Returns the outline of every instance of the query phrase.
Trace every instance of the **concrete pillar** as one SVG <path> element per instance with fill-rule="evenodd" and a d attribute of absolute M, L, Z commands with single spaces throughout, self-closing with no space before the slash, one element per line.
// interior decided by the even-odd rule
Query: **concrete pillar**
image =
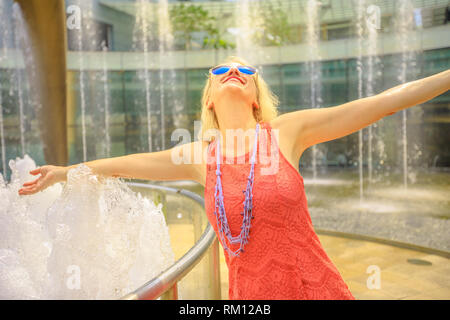
<path fill-rule="evenodd" d="M 45 163 L 55 165 L 67 165 L 68 160 L 66 114 L 66 55 L 67 41 L 66 36 L 64 0 L 15 0 L 20 6 L 30 35 L 36 66 L 36 78 L 32 85 L 36 85 L 41 97 L 42 108 L 38 115 L 39 125 L 44 148 Z"/>

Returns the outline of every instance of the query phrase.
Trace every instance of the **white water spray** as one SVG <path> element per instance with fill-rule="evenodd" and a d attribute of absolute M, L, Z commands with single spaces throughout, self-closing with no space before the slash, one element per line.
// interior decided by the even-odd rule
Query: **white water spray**
<path fill-rule="evenodd" d="M 22 184 L 35 178 L 27 172 L 36 167 L 34 161 L 26 155 L 23 159 L 11 160 L 9 165 L 12 171 L 11 181 L 8 185 L 0 174 L 0 299 L 114 299 L 119 298 L 135 289 L 167 268 L 174 262 L 174 255 L 171 248 L 168 230 L 160 206 L 156 206 L 146 198 L 131 191 L 126 184 L 119 179 L 108 178 L 101 182 L 83 163 L 68 172 L 67 183 L 54 185 L 36 194 L 28 196 L 18 196 L 18 190 Z"/>

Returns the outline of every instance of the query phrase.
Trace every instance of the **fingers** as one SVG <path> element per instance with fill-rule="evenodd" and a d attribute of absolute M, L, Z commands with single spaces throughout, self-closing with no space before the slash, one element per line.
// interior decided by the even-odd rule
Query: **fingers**
<path fill-rule="evenodd" d="M 53 184 L 55 180 L 55 176 L 53 172 L 46 166 L 37 168 L 28 172 L 33 175 L 42 174 L 38 178 L 32 181 L 26 182 L 24 183 L 22 188 L 18 190 L 19 195 L 27 195 L 36 193 L 43 190 Z"/>
<path fill-rule="evenodd" d="M 41 167 L 37 168 L 33 170 L 32 169 L 29 173 L 33 175 L 35 175 L 41 173 L 41 168 L 39 168 Z"/>
<path fill-rule="evenodd" d="M 45 178 L 43 179 L 40 177 L 34 181 L 26 183 L 25 182 L 23 188 L 19 189 L 18 193 L 20 194 L 18 195 L 28 195 L 36 193 L 44 189 L 44 181 L 46 180 Z M 27 184 L 27 186 L 25 186 L 25 184 Z"/>
<path fill-rule="evenodd" d="M 32 181 L 24 183 L 22 188 L 18 190 L 19 195 L 28 195 L 33 194 L 39 191 L 39 186 L 43 184 L 38 182 L 42 177 L 42 176 Z M 35 175 L 42 173 L 41 171 L 41 167 L 40 167 L 33 170 L 29 171 L 30 174 Z"/>
<path fill-rule="evenodd" d="M 26 182 L 22 185 L 25 186 L 30 186 L 36 183 L 40 178 L 41 177 L 38 178 L 33 181 L 29 182 Z"/>
<path fill-rule="evenodd" d="M 37 191 L 35 186 L 31 186 L 33 187 L 27 187 L 19 189 L 18 193 L 20 194 L 18 195 L 30 195 L 36 193 Z"/>
<path fill-rule="evenodd" d="M 31 185 L 19 189 L 19 194 L 25 194 L 27 195 L 36 193 L 44 189 L 43 182 L 41 181 L 37 181 L 37 182 Z"/>

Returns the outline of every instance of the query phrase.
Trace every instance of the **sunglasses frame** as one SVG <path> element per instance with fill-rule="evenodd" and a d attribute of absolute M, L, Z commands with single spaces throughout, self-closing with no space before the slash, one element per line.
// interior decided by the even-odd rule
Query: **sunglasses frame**
<path fill-rule="evenodd" d="M 238 70 L 240 74 L 242 74 L 250 76 L 257 75 L 258 73 L 258 69 L 254 67 L 251 66 L 239 65 L 234 67 Z M 224 74 L 228 72 L 231 70 L 232 66 L 228 65 L 218 65 L 214 67 L 209 69 L 209 75 L 217 75 L 212 73 L 213 70 L 220 67 L 229 67 L 230 69 L 225 72 L 221 74 Z M 244 73 L 239 70 L 239 67 L 244 67 L 255 70 L 253 74 Z M 221 75 L 220 73 L 219 75 Z"/>

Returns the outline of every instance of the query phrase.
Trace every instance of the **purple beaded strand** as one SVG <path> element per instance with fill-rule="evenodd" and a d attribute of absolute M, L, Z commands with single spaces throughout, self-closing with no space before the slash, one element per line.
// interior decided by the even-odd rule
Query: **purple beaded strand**
<path fill-rule="evenodd" d="M 258 134 L 259 132 L 259 124 L 256 125 L 254 143 L 252 156 L 250 160 L 251 164 L 251 167 L 249 175 L 247 179 L 247 186 L 245 191 L 243 191 L 245 195 L 245 199 L 243 203 L 244 209 L 241 215 L 243 215 L 243 220 L 239 236 L 232 237 L 230 231 L 226 216 L 222 186 L 220 166 L 220 160 L 221 156 L 220 151 L 220 139 L 217 140 L 216 161 L 217 166 L 216 171 L 215 200 L 215 209 L 214 213 L 216 218 L 218 233 L 225 250 L 234 256 L 239 256 L 241 252 L 244 252 L 244 245 L 248 243 L 248 239 L 250 239 L 249 233 L 251 225 L 251 220 L 255 218 L 252 215 L 253 196 L 252 192 L 254 180 L 254 168 L 256 160 Z M 225 242 L 224 233 L 231 244 L 235 244 L 240 243 L 240 248 L 235 251 L 232 251 Z"/>

